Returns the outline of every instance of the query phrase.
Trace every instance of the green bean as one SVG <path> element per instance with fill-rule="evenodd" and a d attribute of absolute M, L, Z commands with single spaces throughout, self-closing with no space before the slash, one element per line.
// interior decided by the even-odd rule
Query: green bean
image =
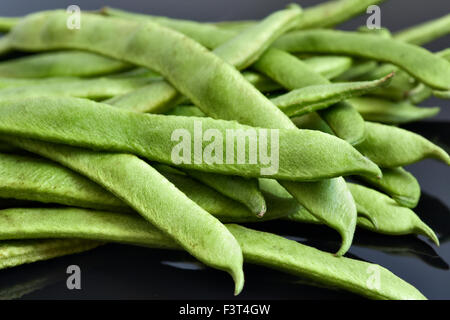
<path fill-rule="evenodd" d="M 402 168 L 382 168 L 383 176 L 381 179 L 361 178 L 378 189 L 386 193 L 399 204 L 409 208 L 413 208 L 417 206 L 421 194 L 420 185 L 413 175 Z"/>
<path fill-rule="evenodd" d="M 297 58 L 285 52 L 275 49 L 270 49 L 252 66 L 257 70 L 271 78 L 286 88 L 292 90 L 312 85 L 326 85 L 330 83 L 327 79 L 311 70 L 307 65 Z M 364 127 L 364 121 L 357 111 L 348 103 L 344 102 L 321 111 L 320 114 L 333 130 L 334 134 L 353 145 L 360 143 L 365 138 Z"/>
<path fill-rule="evenodd" d="M 48 158 L 84 175 L 99 184 L 122 200 L 139 213 L 147 220 L 173 239 L 188 252 L 207 265 L 228 272 L 233 278 L 235 282 L 235 294 L 239 293 L 243 286 L 242 253 L 239 245 L 234 238 L 219 221 L 201 208 L 180 191 L 147 163 L 130 154 L 104 153 L 24 139 L 11 139 L 15 145 Z"/>
<path fill-rule="evenodd" d="M 9 53 L 12 49 L 10 45 L 10 43 L 7 37 L 3 36 L 4 37 L 0 37 L 0 57 L 1 57 Z"/>
<path fill-rule="evenodd" d="M 401 235 L 413 233 L 424 235 L 431 239 L 437 245 L 439 245 L 439 241 L 435 234 L 411 209 L 400 206 L 393 200 L 387 196 L 379 192 L 360 185 L 349 183 L 349 186 L 358 208 L 358 212 L 364 212 L 371 217 L 375 225 L 367 223 L 363 219 L 357 224 L 366 228 L 391 235 Z"/>
<path fill-rule="evenodd" d="M 342 74 L 334 79 L 332 80 L 339 81 L 352 81 L 356 79 L 360 79 L 361 76 L 366 74 L 371 71 L 377 69 L 378 65 L 376 61 L 368 60 L 367 61 L 363 60 L 364 61 L 359 61 L 355 63 L 352 67 Z"/>
<path fill-rule="evenodd" d="M 450 13 L 440 18 L 425 22 L 425 23 L 406 29 L 396 33 L 395 37 L 397 40 L 417 45 L 422 45 L 440 37 L 444 36 L 450 33 Z"/>
<path fill-rule="evenodd" d="M 272 14 L 261 22 L 241 33 L 215 49 L 214 52 L 220 57 L 224 57 L 227 62 L 233 65 L 238 69 L 243 69 L 249 66 L 258 59 L 265 50 L 281 35 L 293 27 L 296 22 L 298 21 L 302 11 L 298 5 L 290 4 L 287 9 L 276 12 Z M 246 49 L 243 48 L 243 43 L 247 44 Z M 248 54 L 249 50 L 252 54 Z"/>
<path fill-rule="evenodd" d="M 420 108 L 413 105 L 406 101 L 400 102 L 394 102 L 387 100 L 371 97 L 360 97 L 351 99 L 351 101 L 357 110 L 366 121 L 380 122 L 387 124 L 401 124 L 432 117 L 439 113 L 440 109 L 439 107 L 425 108 Z"/>
<path fill-rule="evenodd" d="M 450 90 L 448 91 L 433 91 L 433 95 L 438 98 L 445 99 L 450 99 Z"/>
<path fill-rule="evenodd" d="M 246 80 L 252 84 L 255 88 L 262 92 L 269 92 L 277 90 L 280 90 L 282 87 L 278 84 L 267 77 L 258 73 L 250 71 L 244 71 L 242 74 Z"/>
<path fill-rule="evenodd" d="M 80 51 L 61 51 L 55 52 L 43 53 L 0 62 L 0 77 L 29 78 L 64 77 L 68 76 L 77 77 L 89 77 L 103 75 L 116 72 L 132 68 L 129 64 L 113 59 L 102 56 L 92 53 Z"/>
<path fill-rule="evenodd" d="M 306 64 L 315 72 L 320 74 L 324 77 L 328 79 L 336 78 L 337 77 L 351 68 L 352 64 L 352 59 L 348 57 L 338 56 L 319 56 L 315 57 L 308 58 L 303 60 L 305 64 Z"/>
<path fill-rule="evenodd" d="M 150 83 L 146 78 L 114 79 L 106 78 L 98 78 L 83 80 L 70 79 L 67 81 L 47 81 L 47 83 L 35 84 L 35 85 L 12 87 L 0 89 L 0 99 L 4 100 L 19 97 L 24 98 L 41 97 L 50 96 L 48 97 L 61 96 L 87 98 L 95 100 L 100 100 L 110 98 L 118 95 L 127 93 Z"/>
<path fill-rule="evenodd" d="M 193 144 L 200 143 L 202 152 L 209 143 L 203 139 L 203 132 L 213 128 L 223 137 L 227 137 L 227 130 L 252 130 L 252 138 L 258 146 L 260 139 L 266 139 L 267 132 L 233 122 L 213 119 L 143 114 L 117 109 L 108 105 L 75 98 L 42 97 L 41 98 L 9 100 L 0 101 L 0 133 L 100 150 L 131 153 L 141 156 L 150 160 L 170 164 L 174 162 L 172 155 L 175 146 L 179 144 L 172 139 L 174 130 L 183 128 L 190 135 L 185 144 L 191 145 L 191 150 L 195 150 Z M 242 163 L 238 159 L 241 155 L 227 151 L 227 138 L 217 142 L 216 152 L 222 154 L 222 161 L 199 161 L 188 151 L 183 151 L 184 161 L 177 161 L 178 166 L 202 171 L 250 177 L 266 176 L 291 180 L 310 181 L 350 174 L 367 174 L 376 176 L 380 174 L 379 168 L 364 157 L 347 143 L 335 137 L 319 132 L 304 130 L 278 129 L 278 163 L 273 167 L 263 168 L 261 163 L 249 161 Z M 246 160 L 251 158 L 251 146 L 241 148 Z M 224 162 L 228 155 L 233 161 Z M 202 133 L 194 133 L 201 126 Z M 275 148 L 275 144 L 269 143 Z"/>
<path fill-rule="evenodd" d="M 270 100 L 287 115 L 291 117 L 296 116 L 326 108 L 335 103 L 357 96 L 363 95 L 376 89 L 379 87 L 388 85 L 389 81 L 393 74 L 381 79 L 373 81 L 361 82 L 343 83 L 323 85 L 310 86 L 295 90 L 283 95 L 282 95 Z"/>
<path fill-rule="evenodd" d="M 17 24 L 20 19 L 19 17 L 0 17 L 0 32 L 9 32 L 13 26 Z"/>
<path fill-rule="evenodd" d="M 275 44 L 279 49 L 296 52 L 317 52 L 329 54 L 346 54 L 391 63 L 405 70 L 413 76 L 433 88 L 445 90 L 450 89 L 450 63 L 422 48 L 399 41 L 388 39 L 374 35 L 364 35 L 356 33 L 340 31 L 319 30 L 317 31 L 304 31 L 292 32 L 277 40 Z"/>
<path fill-rule="evenodd" d="M 0 269 L 8 268 L 28 263 L 39 261 L 90 250 L 103 244 L 98 241 L 75 239 L 51 239 L 49 240 L 29 240 L 3 241 L 0 245 Z"/>
<path fill-rule="evenodd" d="M 0 78 L 0 90 L 7 88 L 28 87 L 48 85 L 54 86 L 56 84 L 61 83 L 59 84 L 74 82 L 80 82 L 83 78 L 75 77 L 54 77 L 50 78 L 39 79 L 17 78 Z"/>
<path fill-rule="evenodd" d="M 249 229 L 236 225 L 226 226 L 238 240 L 242 247 L 246 262 L 262 265 L 318 281 L 320 284 L 333 285 L 371 298 L 384 299 L 421 299 L 425 298 L 414 288 L 385 269 L 377 266 L 382 284 L 379 288 L 367 287 L 367 269 L 376 265 L 360 261 L 341 257 L 337 257 L 272 234 Z M 137 217 L 112 213 L 69 208 L 65 209 L 16 209 L 2 210 L 0 217 L 1 228 L 0 229 L 0 238 L 70 237 L 121 242 L 159 248 L 179 249 L 177 244 L 149 224 L 145 224 Z"/>
<path fill-rule="evenodd" d="M 417 162 L 426 158 L 432 158 L 437 159 L 449 165 L 450 165 L 450 156 L 442 149 L 423 137 L 407 130 L 391 126 L 376 123 L 366 122 L 367 139 L 356 148 L 367 157 L 376 163 L 381 167 L 388 168 L 393 168 L 403 166 Z"/>
<path fill-rule="evenodd" d="M 247 124 L 271 128 L 295 128 L 291 121 L 258 91 L 242 78 L 239 72 L 194 42 L 168 29 L 151 23 L 141 25 L 117 19 L 112 20 L 87 14 L 83 14 L 83 28 L 74 33 L 66 28 L 66 15 L 63 11 L 32 15 L 20 22 L 9 35 L 9 42 L 15 47 L 32 50 L 46 50 L 56 47 L 64 47 L 86 49 L 144 66 L 161 73 L 181 92 L 210 116 L 218 118 L 234 119 Z M 334 225 L 342 215 L 321 210 L 321 204 L 305 205 L 305 200 L 297 199 L 315 215 L 320 215 L 323 221 L 332 220 Z M 115 35 L 115 40 L 112 44 L 107 38 L 99 38 L 98 30 Z M 346 214 L 356 215 L 353 203 L 338 208 L 350 208 Z M 340 229 L 342 233 L 353 233 L 353 230 L 342 224 Z M 173 51 L 174 47 L 182 53 L 191 52 L 188 56 Z M 343 246 L 343 252 L 348 248 L 349 242 Z"/>
<path fill-rule="evenodd" d="M 0 174 L 1 178 L 0 187 L 0 197 L 5 198 L 11 198 L 36 201 L 47 203 L 55 203 L 73 206 L 78 206 L 88 208 L 108 210 L 122 210 L 127 209 L 127 205 L 107 192 L 102 188 L 89 180 L 53 162 L 44 159 L 34 158 L 27 156 L 0 154 Z"/>
<path fill-rule="evenodd" d="M 166 113 L 168 115 L 184 116 L 189 117 L 189 116 L 194 117 L 206 117 L 206 114 L 197 107 L 196 106 L 188 105 L 177 105 Z"/>

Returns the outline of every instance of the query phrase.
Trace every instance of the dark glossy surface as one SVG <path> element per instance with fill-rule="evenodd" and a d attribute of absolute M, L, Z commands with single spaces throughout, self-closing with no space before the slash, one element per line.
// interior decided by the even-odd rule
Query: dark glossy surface
<path fill-rule="evenodd" d="M 22 297 L 26 299 L 254 299 L 360 299 L 349 293 L 312 286 L 295 277 L 253 265 L 245 265 L 246 285 L 240 296 L 233 297 L 233 283 L 225 273 L 204 267 L 196 262 L 186 253 L 110 244 L 88 252 L 0 271 L 0 298 L 17 297 L 20 292 L 30 292 Z M 383 236 L 358 229 L 353 246 L 347 256 L 380 264 L 415 286 L 429 299 L 450 299 L 450 211 L 450 169 L 446 166 L 431 159 L 407 167 L 418 179 L 423 189 L 423 193 L 419 206 L 414 210 L 438 233 L 442 246 L 438 248 L 423 238 L 410 236 L 398 237 Z M 260 18 L 272 11 L 280 8 L 290 1 L 208 1 L 204 0 L 186 1 L 144 1 L 132 0 L 124 1 L 77 0 L 82 9 L 92 9 L 107 5 L 144 12 L 198 20 L 249 19 Z M 394 31 L 450 12 L 450 1 L 428 0 L 425 7 L 422 1 L 391 1 L 382 6 L 382 24 Z M 251 225 L 255 228 L 280 234 L 326 251 L 335 252 L 339 245 L 339 237 L 329 228 L 276 221 Z M 415 131 L 450 149 L 449 123 L 450 119 L 450 105 L 440 100 L 429 100 L 423 105 L 440 105 L 443 109 L 441 115 L 430 121 L 408 125 L 404 127 Z M 5 15 L 19 15 L 38 10 L 69 6 L 73 1 L 48 0 L 34 1 L 16 0 L 0 2 L 0 14 Z M 66 287 L 66 267 L 73 264 L 79 265 L 82 271 L 82 290 L 69 291 Z M 449 36 L 427 46 L 433 50 L 441 50 L 449 45 Z M 352 29 L 364 23 L 363 17 L 344 24 L 344 29 Z M 322 1 L 295 1 L 307 6 Z"/>

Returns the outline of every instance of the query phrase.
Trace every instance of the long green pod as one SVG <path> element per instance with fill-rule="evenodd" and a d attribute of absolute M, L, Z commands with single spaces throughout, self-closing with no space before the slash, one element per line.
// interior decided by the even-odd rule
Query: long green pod
<path fill-rule="evenodd" d="M 303 62 L 309 66 L 315 72 L 320 74 L 324 77 L 328 79 L 332 79 L 337 77 L 342 74 L 348 70 L 352 67 L 352 60 L 350 57 L 340 56 L 318 56 L 304 59 Z"/>
<path fill-rule="evenodd" d="M 438 98 L 445 99 L 450 99 L 450 90 L 446 91 L 433 91 L 433 95 Z"/>
<path fill-rule="evenodd" d="M 7 54 L 12 51 L 12 49 L 8 38 L 4 36 L 2 37 L 0 37 L 0 57 Z"/>
<path fill-rule="evenodd" d="M 0 17 L 0 32 L 9 32 L 13 26 L 17 24 L 20 19 L 19 17 Z"/>
<path fill-rule="evenodd" d="M 246 262 L 262 265 L 303 277 L 313 279 L 322 284 L 336 286 L 371 298 L 386 299 L 420 299 L 424 298 L 416 289 L 381 267 L 364 262 L 332 255 L 287 239 L 267 233 L 252 230 L 236 225 L 226 226 L 241 244 Z M 149 247 L 179 249 L 178 245 L 151 225 L 143 223 L 139 217 L 114 213 L 69 208 L 65 209 L 12 209 L 2 210 L 0 217 L 0 237 L 4 239 L 13 238 L 28 238 L 43 237 L 47 238 L 58 237 L 76 237 L 80 238 L 121 242 L 135 244 Z M 367 270 L 377 267 L 380 272 L 381 284 L 378 288 L 366 285 L 369 277 Z"/>
<path fill-rule="evenodd" d="M 100 100 L 110 98 L 119 95 L 124 94 L 142 87 L 150 82 L 145 78 L 115 79 L 103 77 L 105 78 L 100 78 L 81 80 L 57 81 L 53 81 L 42 84 L 37 84 L 28 86 L 24 86 L 5 88 L 0 90 L 0 99 L 4 100 L 19 97 L 23 98 L 42 97 L 48 96 L 49 97 L 60 96 L 84 98 L 95 100 Z"/>
<path fill-rule="evenodd" d="M 401 41 L 417 45 L 422 45 L 440 37 L 450 34 L 450 13 L 444 16 L 437 19 L 431 20 L 426 22 L 406 29 L 401 31 L 394 34 L 395 39 Z"/>
<path fill-rule="evenodd" d="M 293 90 L 313 85 L 326 85 L 330 84 L 329 80 L 319 74 L 314 72 L 311 68 L 296 57 L 277 49 L 270 49 L 252 66 L 257 70 L 276 81 L 289 90 Z M 357 111 L 345 101 L 340 104 L 320 111 L 320 114 L 333 130 L 334 134 L 354 145 L 360 143 L 365 138 L 364 125 L 364 121 Z"/>
<path fill-rule="evenodd" d="M 47 203 L 56 203 L 71 206 L 78 206 L 88 208 L 108 210 L 125 210 L 129 207 L 118 199 L 107 192 L 98 185 L 66 168 L 48 160 L 26 156 L 7 154 L 0 154 L 0 197 L 37 201 Z"/>
<path fill-rule="evenodd" d="M 421 192 L 420 186 L 417 180 L 413 175 L 402 168 L 384 168 L 382 171 L 383 175 L 381 179 L 375 179 L 362 177 L 362 179 L 366 181 L 375 188 L 386 193 L 400 205 L 410 208 L 416 207 L 420 198 Z"/>
<path fill-rule="evenodd" d="M 350 100 L 361 115 L 366 121 L 379 122 L 387 124 L 401 124 L 420 120 L 432 117 L 438 114 L 441 108 L 437 107 L 417 107 L 407 101 L 399 102 L 395 102 L 383 99 L 372 97 L 357 97 Z"/>
<path fill-rule="evenodd" d="M 377 123 L 367 122 L 366 127 L 367 135 L 366 140 L 356 147 L 358 150 L 381 167 L 388 168 L 393 168 L 411 164 L 427 158 L 433 158 L 450 165 L 450 157 L 444 150 L 423 137 L 407 130 L 392 126 L 385 125 Z"/>
<path fill-rule="evenodd" d="M 372 189 L 357 184 L 347 183 L 357 204 L 358 212 L 363 212 L 371 217 L 375 224 L 367 223 L 364 220 L 358 221 L 358 225 L 374 231 L 380 232 L 391 235 L 402 235 L 414 233 L 426 236 L 430 239 L 437 245 L 439 245 L 439 241 L 432 229 L 425 224 L 411 209 L 401 206 L 395 201 L 386 195 Z"/>
<path fill-rule="evenodd" d="M 381 79 L 373 81 L 342 83 L 338 83 L 323 85 L 314 85 L 291 91 L 288 93 L 272 99 L 270 100 L 287 115 L 291 117 L 296 116 L 326 108 L 335 103 L 354 97 L 364 95 L 382 86 L 388 85 L 388 84 L 392 74 Z"/>
<path fill-rule="evenodd" d="M 195 257 L 209 266 L 228 272 L 233 278 L 235 282 L 235 293 L 238 294 L 242 290 L 244 281 L 242 267 L 242 253 L 239 245 L 234 238 L 219 221 L 192 201 L 159 173 L 149 165 L 135 156 L 129 154 L 109 153 L 103 153 L 30 140 L 20 139 L 14 139 L 14 144 L 60 163 L 98 183 L 126 203 L 163 232 L 175 240 L 178 244 Z"/>
<path fill-rule="evenodd" d="M 397 40 L 389 39 L 375 35 L 360 34 L 353 32 L 322 30 L 316 30 L 314 31 L 299 31 L 290 33 L 279 39 L 275 44 L 279 49 L 295 52 L 317 52 L 329 54 L 342 54 L 377 60 L 394 64 L 405 70 L 419 80 L 433 88 L 442 90 L 446 90 L 450 89 L 450 63 L 422 48 L 402 42 Z"/>
<path fill-rule="evenodd" d="M 96 54 L 88 52 L 74 50 L 72 51 L 65 51 L 42 53 L 9 60 L 0 62 L 0 77 L 29 78 L 64 77 L 90 77 L 103 75 L 130 69 L 132 65 L 120 61 Z"/>
<path fill-rule="evenodd" d="M 361 61 L 356 61 L 352 66 L 352 67 L 345 72 L 338 76 L 333 79 L 335 81 L 353 81 L 356 79 L 360 80 L 359 79 L 364 75 L 378 68 L 378 64 L 376 61 L 368 60 L 365 60 Z"/>
<path fill-rule="evenodd" d="M 379 168 L 363 156 L 346 142 L 330 135 L 315 131 L 291 129 L 279 129 L 272 131 L 245 126 L 236 122 L 213 119 L 146 114 L 137 113 L 118 109 L 108 105 L 75 98 L 44 97 L 40 98 L 0 101 L 0 133 L 100 150 L 131 153 L 144 157 L 150 160 L 202 171 L 250 177 L 266 176 L 291 180 L 310 181 L 350 174 L 367 174 L 376 176 L 380 174 Z M 251 145 L 267 147 L 267 157 L 271 157 L 267 166 L 260 162 Z M 203 132 L 214 133 L 213 137 L 217 138 L 213 147 L 204 137 Z M 248 133 L 254 143 L 250 144 L 239 143 L 238 137 L 245 137 Z M 206 151 L 212 148 L 219 158 L 210 157 Z M 198 148 L 205 157 L 199 158 Z M 230 132 L 236 134 L 230 137 Z"/>
<path fill-rule="evenodd" d="M 59 47 L 86 49 L 144 66 L 161 73 L 181 92 L 210 116 L 218 118 L 233 119 L 243 123 L 271 128 L 295 128 L 291 121 L 265 97 L 243 78 L 238 71 L 193 41 L 173 31 L 152 23 L 137 24 L 117 19 L 109 19 L 87 14 L 83 14 L 83 28 L 75 31 L 66 29 L 67 16 L 63 11 L 32 15 L 20 22 L 9 35 L 9 41 L 13 46 L 31 50 L 46 50 Z M 332 219 L 337 215 L 325 211 L 315 212 L 307 207 L 314 215 L 321 215 L 323 220 Z M 98 29 L 110 34 L 115 34 L 115 41 L 98 37 Z M 343 232 L 354 233 L 346 227 L 342 225 Z M 356 216 L 356 212 L 351 208 L 348 212 Z M 185 55 L 188 50 L 191 54 Z M 338 214 L 336 219 L 341 219 Z M 345 247 L 349 247 L 348 242 Z"/>
<path fill-rule="evenodd" d="M 51 259 L 57 257 L 73 254 L 93 249 L 103 244 L 103 243 L 99 241 L 78 239 L 50 239 L 48 240 L 25 240 L 3 241 L 0 244 L 0 269 L 4 269 L 38 261 Z"/>

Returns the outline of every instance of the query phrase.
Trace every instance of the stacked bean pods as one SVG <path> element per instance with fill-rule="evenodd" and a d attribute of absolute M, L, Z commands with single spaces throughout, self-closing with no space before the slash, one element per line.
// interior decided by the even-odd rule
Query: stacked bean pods
<path fill-rule="evenodd" d="M 206 23 L 137 14 L 106 8 L 97 13 L 82 13 L 81 29 L 68 29 L 66 11 L 38 12 L 22 18 L 0 18 L 0 29 L 6 33 L 0 40 L 0 204 L 0 269 L 88 250 L 108 242 L 184 250 L 208 266 L 228 272 L 235 282 L 235 295 L 244 288 L 243 262 L 260 264 L 376 299 L 424 299 L 419 291 L 384 268 L 343 256 L 351 246 L 356 226 L 392 236 L 411 234 L 423 235 L 440 245 L 435 233 L 412 211 L 420 199 L 420 187 L 416 179 L 402 167 L 431 157 L 450 165 L 450 156 L 436 144 L 397 125 L 434 116 L 440 108 L 422 108 L 414 105 L 431 95 L 448 99 L 450 90 L 450 56 L 448 51 L 432 53 L 418 46 L 450 33 L 450 15 L 391 35 L 387 30 L 336 31 L 327 29 L 382 1 L 336 0 L 303 10 L 293 4 L 258 21 Z M 343 242 L 337 253 L 328 253 L 270 233 L 257 231 L 239 224 L 279 219 L 330 226 L 340 234 Z M 262 148 L 267 132 L 276 132 L 277 138 L 270 151 L 277 149 L 277 169 L 270 173 L 260 162 L 244 161 L 253 157 L 250 147 L 228 157 L 227 141 L 219 139 L 232 131 L 256 133 L 247 140 Z M 214 141 L 214 161 L 198 161 L 198 144 L 188 142 L 195 154 L 174 161 L 174 134 L 180 131 L 193 138 L 199 129 L 212 134 L 200 143 L 200 157 Z M 368 268 L 379 267 L 382 286 L 367 286 Z M 18 58 L 14 52 L 27 53 Z"/>

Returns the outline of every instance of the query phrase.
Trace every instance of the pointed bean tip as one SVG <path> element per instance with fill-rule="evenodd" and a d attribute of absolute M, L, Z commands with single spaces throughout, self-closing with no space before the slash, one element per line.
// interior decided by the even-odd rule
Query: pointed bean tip
<path fill-rule="evenodd" d="M 427 237 L 432 241 L 439 247 L 440 246 L 440 242 L 434 231 L 426 224 L 422 221 L 423 220 L 418 219 L 418 224 L 417 228 L 419 229 L 419 233 Z"/>
<path fill-rule="evenodd" d="M 242 268 L 240 268 L 240 269 L 233 272 L 232 275 L 233 279 L 235 283 L 235 288 L 234 295 L 236 296 L 240 294 L 243 289 L 244 285 L 244 274 Z"/>

